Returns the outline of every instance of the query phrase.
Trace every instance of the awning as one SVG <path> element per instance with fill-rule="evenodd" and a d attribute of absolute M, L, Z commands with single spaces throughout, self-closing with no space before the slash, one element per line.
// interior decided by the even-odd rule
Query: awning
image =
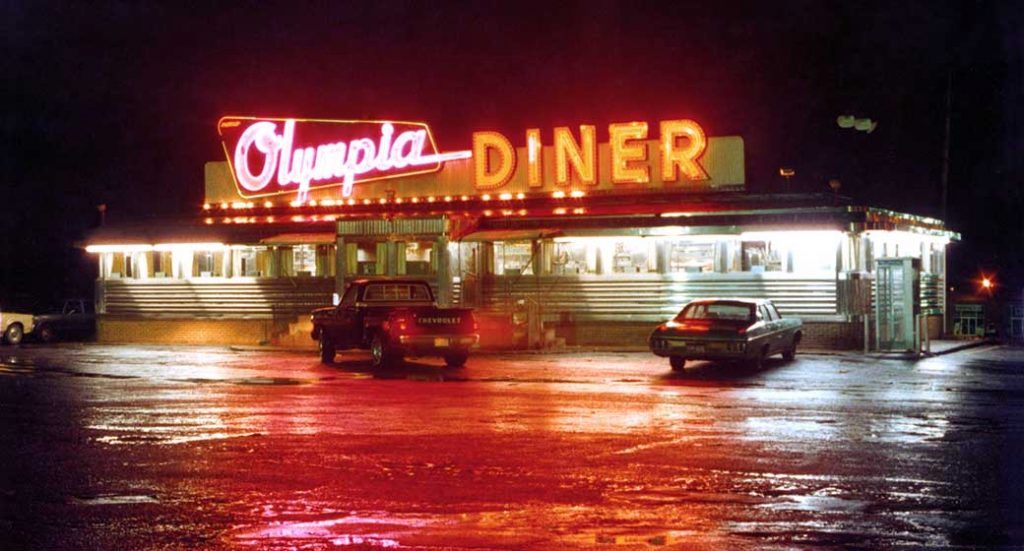
<path fill-rule="evenodd" d="M 562 230 L 548 228 L 550 229 L 503 229 L 481 230 L 469 234 L 462 239 L 464 241 L 503 241 L 526 240 L 541 239 L 555 237 L 562 235 Z"/>
<path fill-rule="evenodd" d="M 333 232 L 305 232 L 303 233 L 284 233 L 260 239 L 260 243 L 265 244 L 277 245 L 298 244 L 336 244 L 337 234 Z"/>

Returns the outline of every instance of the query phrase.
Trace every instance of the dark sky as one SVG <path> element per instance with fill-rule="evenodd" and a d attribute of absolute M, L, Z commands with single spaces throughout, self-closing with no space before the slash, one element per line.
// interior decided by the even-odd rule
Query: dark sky
<path fill-rule="evenodd" d="M 699 121 L 709 135 L 741 135 L 746 143 L 748 191 L 782 191 L 779 166 L 795 168 L 792 191 L 826 191 L 829 178 L 841 179 L 843 193 L 863 203 L 938 217 L 948 78 L 952 77 L 948 223 L 965 238 L 953 248 L 953 272 L 964 277 L 983 269 L 1024 282 L 1024 228 L 1021 157 L 1024 149 L 1024 18 L 1019 3 L 910 1 L 896 2 L 434 2 L 306 3 L 230 2 L 100 3 L 3 0 L 5 100 L 0 259 L 3 291 L 89 292 L 91 275 L 77 273 L 83 261 L 72 245 L 95 220 L 95 204 L 108 203 L 111 218 L 196 212 L 202 201 L 203 163 L 223 157 L 214 125 L 222 114 L 244 115 L 404 119 L 429 121 L 442 149 L 469 148 L 472 130 L 497 129 L 519 144 L 526 128 L 574 125 L 688 117 Z M 880 124 L 872 135 L 838 128 L 834 119 L 841 113 L 873 118 Z"/>

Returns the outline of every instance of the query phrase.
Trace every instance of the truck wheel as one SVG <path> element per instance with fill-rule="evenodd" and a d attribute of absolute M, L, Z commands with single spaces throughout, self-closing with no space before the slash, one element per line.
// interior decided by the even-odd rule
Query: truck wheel
<path fill-rule="evenodd" d="M 39 340 L 45 343 L 50 343 L 56 340 L 56 332 L 50 325 L 44 325 L 38 329 Z"/>
<path fill-rule="evenodd" d="M 672 371 L 679 372 L 684 371 L 686 362 L 685 358 L 681 356 L 671 356 L 669 360 Z"/>
<path fill-rule="evenodd" d="M 19 323 L 12 323 L 3 334 L 3 339 L 7 344 L 16 345 L 20 343 L 24 335 L 23 326 Z"/>
<path fill-rule="evenodd" d="M 457 352 L 450 352 L 444 356 L 445 362 L 448 367 L 458 368 L 464 366 L 468 358 L 468 352 L 464 351 Z"/>
<path fill-rule="evenodd" d="M 381 333 L 376 333 L 371 342 L 371 347 L 372 363 L 374 368 L 386 367 L 399 362 L 399 357 L 390 349 Z"/>
<path fill-rule="evenodd" d="M 321 362 L 328 365 L 334 362 L 336 351 L 333 343 L 332 343 L 327 335 L 321 332 L 319 340 L 319 349 Z"/>

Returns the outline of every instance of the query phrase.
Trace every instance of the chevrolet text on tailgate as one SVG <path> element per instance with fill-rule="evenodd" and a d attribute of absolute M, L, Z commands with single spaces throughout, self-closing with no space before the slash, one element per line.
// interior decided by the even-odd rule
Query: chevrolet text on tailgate
<path fill-rule="evenodd" d="M 346 349 L 367 349 L 371 351 L 374 367 L 399 363 L 404 356 L 442 356 L 448 366 L 457 367 L 465 364 L 469 351 L 479 341 L 478 328 L 470 308 L 437 308 L 430 285 L 426 281 L 411 279 L 363 279 L 350 282 L 338 306 L 314 310 L 311 317 L 313 328 L 310 336 L 319 342 L 321 362 L 329 364 L 334 362 L 336 351 Z"/>

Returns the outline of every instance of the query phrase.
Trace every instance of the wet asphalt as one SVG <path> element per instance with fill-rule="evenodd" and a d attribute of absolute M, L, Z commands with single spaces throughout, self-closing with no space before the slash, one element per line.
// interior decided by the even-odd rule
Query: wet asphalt
<path fill-rule="evenodd" d="M 804 354 L 791 363 L 776 359 L 760 371 L 725 365 L 695 364 L 679 375 L 665 361 L 643 353 L 490 354 L 473 357 L 464 369 L 449 369 L 430 359 L 375 374 L 365 354 L 341 354 L 335 366 L 322 366 L 312 352 L 246 351 L 216 348 L 64 344 L 0 348 L 0 540 L 4 549 L 402 549 L 646 549 L 809 549 L 830 548 L 983 549 L 1024 547 L 1024 349 L 990 345 L 917 361 Z"/>

